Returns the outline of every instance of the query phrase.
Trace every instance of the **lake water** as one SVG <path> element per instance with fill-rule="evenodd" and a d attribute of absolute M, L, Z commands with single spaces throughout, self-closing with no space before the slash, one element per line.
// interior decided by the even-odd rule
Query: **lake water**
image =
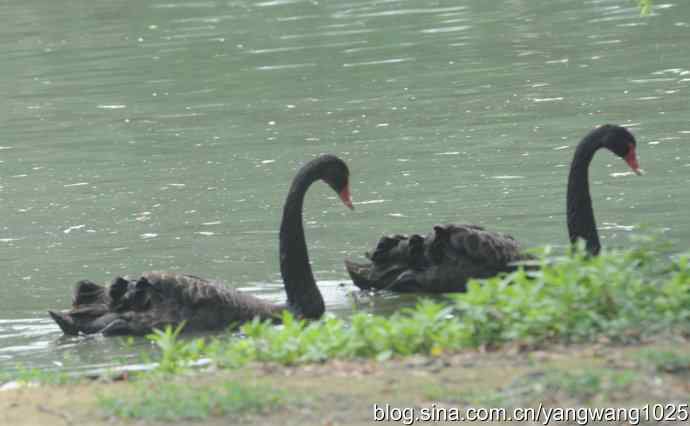
<path fill-rule="evenodd" d="M 78 1 L 28 0 L 0 5 L 0 94 L 0 272 L 0 371 L 17 365 L 46 368 L 62 363 L 88 369 L 136 359 L 136 351 L 148 346 L 142 339 L 132 349 L 118 339 L 63 337 L 45 311 L 69 308 L 73 283 L 82 278 L 108 283 L 114 275 L 171 269 L 224 280 L 230 285 L 278 301 L 284 299 L 277 258 L 277 233 L 281 208 L 290 179 L 301 164 L 321 152 L 335 153 L 350 163 L 355 212 L 347 211 L 325 185 L 314 185 L 306 199 L 305 220 L 312 263 L 330 311 L 345 315 L 356 304 L 374 311 L 410 301 L 387 295 L 359 303 L 342 264 L 343 257 L 361 255 L 384 233 L 424 231 L 441 222 L 475 223 L 512 234 L 527 246 L 567 242 L 564 210 L 567 169 L 575 144 L 594 125 L 610 122 L 628 125 L 638 137 L 640 165 L 649 173 L 643 177 L 631 177 L 624 162 L 602 151 L 592 164 L 592 192 L 603 245 L 624 245 L 637 223 L 663 230 L 683 251 L 690 236 L 687 195 L 690 182 L 689 84 L 690 2 L 656 3 L 653 14 L 643 18 L 630 0 L 458 0 L 180 1 L 100 0 Z"/>

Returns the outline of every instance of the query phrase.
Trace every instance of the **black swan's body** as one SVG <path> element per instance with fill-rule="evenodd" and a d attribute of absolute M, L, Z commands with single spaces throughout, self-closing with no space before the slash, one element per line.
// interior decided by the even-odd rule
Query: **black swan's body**
<path fill-rule="evenodd" d="M 447 225 L 434 227 L 434 232 L 424 236 L 419 235 L 384 237 L 380 239 L 373 253 L 367 253 L 368 263 L 358 263 L 346 259 L 345 265 L 355 285 L 362 289 L 388 290 L 402 292 L 461 292 L 466 290 L 466 284 L 469 278 L 483 278 L 514 270 L 518 261 L 529 259 L 529 255 L 522 252 L 518 243 L 510 236 L 488 231 L 473 225 Z M 582 237 L 585 241 L 588 252 L 595 255 L 599 252 L 600 246 L 593 213 L 588 182 L 588 168 L 595 152 L 600 148 L 606 148 L 625 160 L 636 173 L 640 173 L 635 152 L 636 142 L 631 133 L 621 126 L 604 125 L 590 132 L 578 145 L 571 166 L 568 184 L 567 207 L 568 227 L 571 243 Z"/>
<path fill-rule="evenodd" d="M 284 206 L 280 232 L 280 266 L 287 296 L 287 305 L 277 305 L 253 296 L 195 276 L 162 272 L 147 272 L 135 280 L 117 277 L 108 288 L 88 281 L 80 281 L 75 287 L 72 310 L 60 313 L 48 312 L 66 335 L 101 333 L 108 335 L 142 335 L 167 325 L 177 325 L 184 322 L 186 331 L 199 331 L 221 329 L 257 318 L 278 321 L 282 312 L 287 309 L 302 318 L 316 319 L 322 316 L 325 310 L 323 298 L 315 282 L 309 262 L 302 221 L 302 210 L 304 197 L 309 186 L 317 180 L 323 180 L 337 192 L 344 203 L 352 209 L 349 188 L 349 172 L 345 163 L 333 155 L 322 155 L 303 166 L 294 178 Z"/>
<path fill-rule="evenodd" d="M 469 278 L 487 278 L 501 272 L 508 272 L 516 268 L 510 263 L 530 258 L 521 252 L 518 242 L 508 235 L 487 231 L 477 225 L 434 225 L 434 231 L 426 236 L 415 234 L 409 236 L 399 235 L 381 237 L 373 253 L 366 253 L 370 263 L 358 263 L 345 259 L 346 268 L 355 285 L 362 289 L 388 290 L 398 292 L 462 292 L 466 290 L 466 284 Z"/>

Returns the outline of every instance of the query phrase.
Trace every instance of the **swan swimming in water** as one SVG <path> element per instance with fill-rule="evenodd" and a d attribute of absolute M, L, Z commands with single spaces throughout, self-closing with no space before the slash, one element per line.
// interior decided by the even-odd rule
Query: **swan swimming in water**
<path fill-rule="evenodd" d="M 101 333 L 107 335 L 144 335 L 168 325 L 176 326 L 184 321 L 186 331 L 218 330 L 258 318 L 278 321 L 283 311 L 288 310 L 300 318 L 319 319 L 325 312 L 324 300 L 316 284 L 309 261 L 303 226 L 302 211 L 305 194 L 312 183 L 321 179 L 335 191 L 346 206 L 352 209 L 349 184 L 349 170 L 344 161 L 333 155 L 322 155 L 300 168 L 293 180 L 284 205 L 279 237 L 280 268 L 287 296 L 287 304 L 275 304 L 256 297 L 192 275 L 162 272 L 147 272 L 134 280 L 118 277 L 107 288 L 87 280 L 78 282 L 74 291 L 72 310 L 64 312 L 48 312 L 66 335 Z"/>
<path fill-rule="evenodd" d="M 366 255 L 370 261 L 362 264 L 345 259 L 345 266 L 355 285 L 362 289 L 388 290 L 399 292 L 430 292 L 434 293 L 466 291 L 466 283 L 471 278 L 487 278 L 502 272 L 509 272 L 517 268 L 514 262 L 529 259 L 515 239 L 508 235 L 490 231 L 475 225 L 445 225 L 434 227 L 434 231 L 425 237 L 415 234 L 408 237 L 403 235 L 385 236 L 380 239 L 373 253 Z M 571 244 L 582 238 L 590 255 L 599 254 L 600 244 L 593 212 L 589 188 L 588 169 L 594 154 L 601 148 L 606 148 L 625 161 L 636 174 L 641 174 L 636 154 L 636 139 L 625 127 L 614 125 L 604 125 L 589 132 L 577 146 L 570 168 L 568 181 L 566 206 L 568 230 Z"/>

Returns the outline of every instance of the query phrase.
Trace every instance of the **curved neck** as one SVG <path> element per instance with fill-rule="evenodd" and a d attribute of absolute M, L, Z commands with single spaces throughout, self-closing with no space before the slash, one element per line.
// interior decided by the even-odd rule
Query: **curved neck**
<path fill-rule="evenodd" d="M 320 178 L 313 168 L 306 166 L 299 171 L 293 181 L 284 206 L 280 232 L 280 268 L 287 295 L 288 309 L 299 317 L 314 319 L 320 318 L 325 311 L 324 300 L 315 282 L 309 260 L 303 226 L 302 212 L 305 193 L 311 184 Z"/>
<path fill-rule="evenodd" d="M 579 237 L 585 240 L 588 253 L 596 256 L 600 249 L 600 244 L 593 211 L 589 187 L 588 170 L 592 159 L 597 150 L 602 147 L 601 142 L 597 139 L 588 136 L 580 142 L 576 149 L 571 165 L 568 182 L 567 199 L 567 220 L 569 235 L 571 243 L 575 243 Z"/>

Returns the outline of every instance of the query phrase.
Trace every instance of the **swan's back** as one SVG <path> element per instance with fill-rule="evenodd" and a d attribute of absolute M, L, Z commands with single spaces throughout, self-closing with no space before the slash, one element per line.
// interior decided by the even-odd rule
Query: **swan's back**
<path fill-rule="evenodd" d="M 217 330 L 235 326 L 255 318 L 278 320 L 282 307 L 227 287 L 222 284 L 191 275 L 165 272 L 147 272 L 137 279 L 116 278 L 107 288 L 86 280 L 77 283 L 73 298 L 73 306 L 70 311 L 59 313 L 51 312 L 52 317 L 66 334 L 90 333 L 119 334 L 148 334 L 154 329 L 161 329 L 169 325 L 176 326 L 184 322 L 186 331 Z"/>
<path fill-rule="evenodd" d="M 193 275 L 164 272 L 147 272 L 142 275 L 154 289 L 160 289 L 163 301 L 174 309 L 182 309 L 192 328 L 197 328 L 201 330 L 226 327 L 232 324 L 245 322 L 257 317 L 264 319 L 274 318 L 282 309 L 266 301 L 249 294 L 227 287 L 220 282 L 207 280 Z"/>
<path fill-rule="evenodd" d="M 355 284 L 362 289 L 383 289 L 402 292 L 458 292 L 465 291 L 468 278 L 485 278 L 515 269 L 509 263 L 530 258 L 522 252 L 520 246 L 512 236 L 486 230 L 476 225 L 452 225 L 435 226 L 433 232 L 423 237 L 417 234 L 407 236 L 399 235 L 382 237 L 371 254 L 367 254 L 371 264 L 359 264 L 346 260 L 346 266 Z"/>

